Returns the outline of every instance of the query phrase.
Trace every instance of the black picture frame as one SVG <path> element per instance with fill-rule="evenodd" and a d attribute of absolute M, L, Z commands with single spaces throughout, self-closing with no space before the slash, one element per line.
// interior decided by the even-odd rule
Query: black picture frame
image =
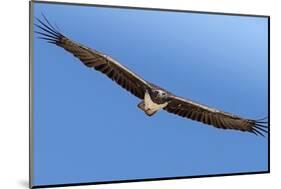
<path fill-rule="evenodd" d="M 184 10 L 170 9 L 154 8 L 140 7 L 124 6 L 93 4 L 80 3 L 60 2 L 53 2 L 37 0 L 29 1 L 29 188 L 47 188 L 56 187 L 77 186 L 94 185 L 101 184 L 124 183 L 134 182 L 153 181 L 184 179 L 196 178 L 215 177 L 230 176 L 243 175 L 266 174 L 270 173 L 270 15 L 241 14 L 236 13 L 216 12 Z M 33 49 L 32 45 L 33 39 L 33 24 L 32 20 L 33 16 L 33 12 L 32 7 L 33 3 L 52 4 L 72 5 L 81 6 L 103 7 L 106 8 L 116 8 L 142 10 L 164 11 L 169 12 L 179 12 L 190 13 L 205 14 L 222 15 L 237 16 L 258 17 L 267 18 L 268 22 L 268 110 L 267 114 L 268 118 L 268 133 L 267 137 L 268 147 L 268 170 L 264 171 L 235 173 L 215 174 L 206 175 L 186 176 L 174 177 L 152 178 L 138 179 L 122 180 L 108 181 L 96 182 L 74 183 L 59 184 L 45 185 L 32 185 L 33 171 L 33 146 L 32 148 L 33 140 L 33 91 Z"/>

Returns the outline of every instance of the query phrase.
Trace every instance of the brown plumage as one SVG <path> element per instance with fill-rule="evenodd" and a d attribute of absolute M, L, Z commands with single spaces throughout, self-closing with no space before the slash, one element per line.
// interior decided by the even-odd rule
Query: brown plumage
<path fill-rule="evenodd" d="M 163 109 L 169 112 L 187 118 L 204 123 L 204 124 L 211 125 L 217 128 L 226 129 L 231 129 L 251 132 L 257 134 L 263 135 L 262 131 L 267 133 L 267 126 L 262 124 L 268 123 L 263 121 L 263 119 L 257 120 L 245 119 L 235 115 L 217 110 L 213 108 L 208 107 L 183 98 L 175 96 L 172 96 L 169 104 Z"/>
<path fill-rule="evenodd" d="M 146 81 L 136 74 L 109 56 L 80 44 L 73 41 L 65 36 L 52 26 L 44 16 L 45 23 L 37 18 L 38 23 L 34 24 L 42 31 L 35 31 L 40 35 L 39 38 L 43 39 L 64 49 L 76 57 L 86 66 L 94 69 L 104 74 L 125 89 L 143 101 L 137 106 L 148 114 L 147 115 L 152 116 L 157 110 L 162 108 L 168 112 L 209 125 L 211 125 L 217 128 L 226 129 L 230 129 L 250 132 L 255 134 L 264 136 L 263 132 L 267 133 L 266 121 L 263 121 L 264 119 L 257 120 L 247 119 L 211 108 L 194 102 L 177 96 L 151 83 Z M 146 106 L 145 96 L 149 99 L 150 104 Z M 155 109 L 151 109 L 152 106 Z"/>

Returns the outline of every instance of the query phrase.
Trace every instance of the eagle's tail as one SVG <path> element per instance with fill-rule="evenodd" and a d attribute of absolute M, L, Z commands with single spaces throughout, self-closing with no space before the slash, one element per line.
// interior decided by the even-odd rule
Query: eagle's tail
<path fill-rule="evenodd" d="M 146 114 L 146 115 L 150 116 L 154 115 L 157 111 L 158 110 L 145 109 L 145 104 L 143 100 L 142 103 L 141 101 L 138 105 L 138 109 L 139 108 L 145 112 Z"/>

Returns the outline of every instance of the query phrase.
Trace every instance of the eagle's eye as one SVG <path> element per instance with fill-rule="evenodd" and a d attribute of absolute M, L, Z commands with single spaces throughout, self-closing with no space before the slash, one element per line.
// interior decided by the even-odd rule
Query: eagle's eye
<path fill-rule="evenodd" d="M 163 91 L 156 91 L 158 92 L 157 95 L 162 97 L 166 95 L 167 94 Z"/>

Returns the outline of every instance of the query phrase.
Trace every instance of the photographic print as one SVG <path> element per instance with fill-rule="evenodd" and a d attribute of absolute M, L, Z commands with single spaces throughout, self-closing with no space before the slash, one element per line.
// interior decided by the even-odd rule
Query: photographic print
<path fill-rule="evenodd" d="M 30 187 L 44 187 L 151 180 L 261 173 L 269 173 L 269 16 L 246 15 L 121 7 L 96 5 L 85 5 L 34 1 L 30 3 L 30 61 L 31 78 L 30 165 Z"/>

